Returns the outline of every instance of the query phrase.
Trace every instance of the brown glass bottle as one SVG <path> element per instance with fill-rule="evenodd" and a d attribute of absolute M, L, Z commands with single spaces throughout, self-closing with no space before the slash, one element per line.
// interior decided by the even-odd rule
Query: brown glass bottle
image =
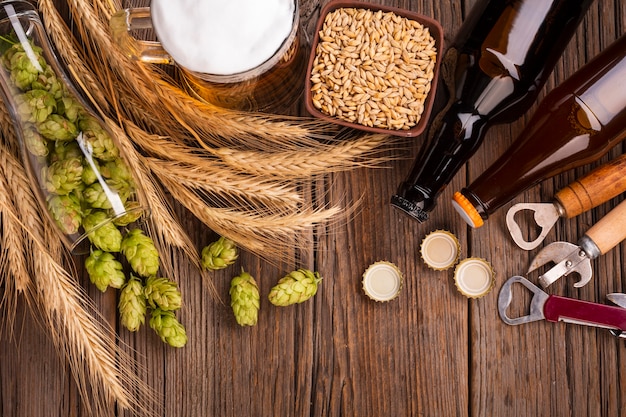
<path fill-rule="evenodd" d="M 521 116 L 531 106 L 593 0 L 574 1 L 562 0 L 482 0 L 475 5 L 459 30 L 442 63 L 442 76 L 447 85 L 450 98 L 444 110 L 433 120 L 425 143 L 416 159 L 412 170 L 391 200 L 392 204 L 420 221 L 425 221 L 435 205 L 435 200 L 459 170 L 475 152 L 482 142 L 485 132 L 491 125 L 513 121 Z"/>
<path fill-rule="evenodd" d="M 485 221 L 489 215 L 527 189 L 543 180 L 573 168 L 595 161 L 605 154 L 615 145 L 626 138 L 626 35 L 623 35 L 566 80 L 546 95 L 520 135 L 501 157 L 497 160 L 468 187 L 455 194 L 456 209 L 474 226 L 471 218 L 478 215 Z"/>

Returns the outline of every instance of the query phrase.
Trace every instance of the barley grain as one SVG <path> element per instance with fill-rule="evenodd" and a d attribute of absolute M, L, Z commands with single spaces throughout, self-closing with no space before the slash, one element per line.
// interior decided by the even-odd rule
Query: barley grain
<path fill-rule="evenodd" d="M 328 13 L 319 34 L 319 42 L 310 76 L 312 87 L 313 105 L 323 113 L 366 126 L 377 126 L 391 129 L 406 130 L 418 123 L 423 112 L 425 100 L 430 90 L 437 54 L 435 43 L 427 28 L 419 23 L 393 13 L 380 10 L 375 12 L 368 9 L 340 8 Z"/>

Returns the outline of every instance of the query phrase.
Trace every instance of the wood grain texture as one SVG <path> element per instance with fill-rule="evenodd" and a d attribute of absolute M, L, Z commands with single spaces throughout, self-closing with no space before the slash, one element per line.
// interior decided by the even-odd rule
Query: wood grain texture
<path fill-rule="evenodd" d="M 332 202 L 362 199 L 360 210 L 345 224 L 316 232 L 317 246 L 293 251 L 285 265 L 271 265 L 245 253 L 233 268 L 202 278 L 189 264 L 177 258 L 172 259 L 185 302 L 179 317 L 188 330 L 189 344 L 181 350 L 166 348 L 147 326 L 134 335 L 119 328 L 120 337 L 142 368 L 137 371 L 161 397 L 161 416 L 202 417 L 206 416 L 397 417 L 537 416 L 570 417 L 626 416 L 626 348 L 625 343 L 603 330 L 561 323 L 538 322 L 515 327 L 505 325 L 497 315 L 497 292 L 508 276 L 523 274 L 537 251 L 523 252 L 509 238 L 505 224 L 506 207 L 493 214 L 482 228 L 470 231 L 449 204 L 452 193 L 468 184 L 501 155 L 522 129 L 535 107 L 514 123 L 492 127 L 477 153 L 444 191 L 430 220 L 422 225 L 393 209 L 388 200 L 409 170 L 422 142 L 421 138 L 408 139 L 404 150 L 387 149 L 394 158 L 385 168 L 363 169 L 332 175 L 311 184 L 311 198 Z M 0 332 L 0 417 L 84 417 L 88 415 L 80 400 L 69 370 L 21 300 L 13 332 Z M 264 295 L 280 276 L 299 265 L 317 270 L 324 277 L 317 295 L 309 302 L 286 308 L 273 307 L 263 295 L 257 327 L 239 328 L 228 305 L 228 287 L 234 271 L 244 268 L 256 278 Z M 422 238 L 434 229 L 448 229 L 461 241 L 461 257 L 483 257 L 491 262 L 496 272 L 496 288 L 484 298 L 470 301 L 455 290 L 452 271 L 431 271 L 420 260 L 419 249 Z M 595 1 L 541 93 L 541 97 L 625 31 L 626 0 Z M 594 279 L 585 287 L 574 289 L 575 278 L 561 279 L 550 287 L 550 293 L 604 303 L 607 292 L 626 292 L 626 247 L 623 243 L 593 262 Z M 361 290 L 361 274 L 370 264 L 381 259 L 395 263 L 404 272 L 404 285 L 398 298 L 385 304 L 370 301 Z M 385 3 L 422 12 L 441 21 L 448 43 L 475 0 L 385 0 Z M 549 202 L 557 190 L 624 151 L 620 144 L 600 161 L 542 182 L 511 202 Z M 560 219 L 544 243 L 560 240 L 574 242 L 623 198 L 619 197 L 573 219 Z M 217 237 L 180 207 L 178 213 L 198 249 Z M 106 316 L 115 321 L 115 301 L 92 290 L 82 270 L 82 282 Z M 301 1 L 304 27 L 311 33 L 323 1 Z M 222 299 L 213 298 L 212 285 Z M 111 415 L 132 416 L 123 411 Z"/>

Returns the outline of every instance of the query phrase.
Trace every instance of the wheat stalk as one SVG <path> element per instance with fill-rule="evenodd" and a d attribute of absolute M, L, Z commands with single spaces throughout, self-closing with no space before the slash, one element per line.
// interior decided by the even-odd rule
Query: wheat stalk
<path fill-rule="evenodd" d="M 109 415 L 115 403 L 122 408 L 146 415 L 150 415 L 156 402 L 156 396 L 134 371 L 137 365 L 130 356 L 124 354 L 116 343 L 117 338 L 114 332 L 98 314 L 95 307 L 79 285 L 56 260 L 50 257 L 42 243 L 34 241 L 33 260 L 33 276 L 36 284 L 32 302 L 38 307 L 59 350 L 65 353 L 82 398 L 92 400 L 83 402 L 89 413 L 95 415 Z"/>
<path fill-rule="evenodd" d="M 327 173 L 363 167 L 377 167 L 390 160 L 380 149 L 395 146 L 397 139 L 380 135 L 356 134 L 334 125 L 307 118 L 225 110 L 193 97 L 180 85 L 176 77 L 158 68 L 130 60 L 113 44 L 108 25 L 109 17 L 122 6 L 115 0 L 67 0 L 75 30 L 70 30 L 51 0 L 39 0 L 39 6 L 48 32 L 63 60 L 115 136 L 140 188 L 140 201 L 151 212 L 147 227 L 160 252 L 171 256 L 162 256 L 164 270 L 175 271 L 173 255 L 180 251 L 201 271 L 197 250 L 176 217 L 164 189 L 214 232 L 232 239 L 248 250 L 270 261 L 285 260 L 296 248 L 313 244 L 311 230 L 317 226 L 345 220 L 358 206 L 358 202 L 318 207 L 312 199 L 317 192 L 320 202 L 324 195 L 308 185 Z M 15 294 L 24 292 L 32 307 L 38 308 L 55 344 L 68 360 L 87 410 L 96 415 L 109 415 L 115 402 L 123 408 L 150 415 L 155 396 L 135 373 L 139 365 L 122 352 L 113 331 L 101 318 L 65 261 L 66 253 L 54 237 L 55 227 L 43 217 L 19 159 L 19 147 L 6 111 L 0 111 L 0 121 L 3 137 L 0 160 L 0 201 L 3 250 L 0 254 L 0 281 L 7 289 L 1 302 L 6 309 L 14 312 Z"/>

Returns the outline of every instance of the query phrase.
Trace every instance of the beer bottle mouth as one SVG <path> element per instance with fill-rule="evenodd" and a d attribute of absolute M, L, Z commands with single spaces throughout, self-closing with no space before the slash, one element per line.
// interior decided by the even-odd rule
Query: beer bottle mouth
<path fill-rule="evenodd" d="M 460 192 L 458 191 L 453 194 L 452 204 L 454 208 L 467 224 L 474 228 L 478 228 L 484 225 L 484 221 L 480 214 L 474 205 Z"/>
<path fill-rule="evenodd" d="M 434 207 L 434 201 L 427 195 L 425 191 L 412 189 L 409 192 L 394 194 L 391 199 L 391 205 L 399 209 L 404 213 L 408 215 L 422 223 L 428 220 L 429 213 Z"/>

